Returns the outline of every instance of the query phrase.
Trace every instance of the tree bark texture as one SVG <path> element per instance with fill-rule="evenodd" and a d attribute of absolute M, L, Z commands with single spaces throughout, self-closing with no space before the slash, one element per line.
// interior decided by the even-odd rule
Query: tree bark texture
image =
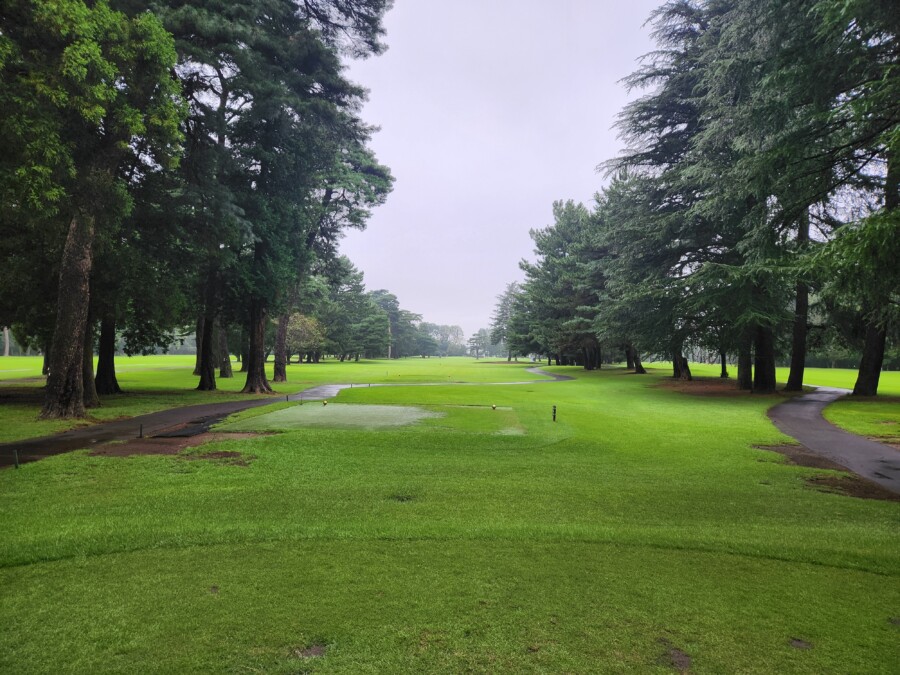
<path fill-rule="evenodd" d="M 739 346 L 738 353 L 738 363 L 737 384 L 739 390 L 752 391 L 753 386 L 752 367 L 752 341 L 748 338 L 744 338 Z"/>
<path fill-rule="evenodd" d="M 121 393 L 122 391 L 118 383 L 115 371 L 116 323 L 114 315 L 110 314 L 103 317 L 101 324 L 98 352 L 98 363 L 95 384 L 97 392 L 101 396 Z"/>
<path fill-rule="evenodd" d="M 629 349 L 631 355 L 631 359 L 633 363 L 633 367 L 635 374 L 646 374 L 646 371 L 642 364 L 639 353 L 632 344 Z"/>
<path fill-rule="evenodd" d="M 205 318 L 203 314 L 198 319 L 196 324 L 195 339 L 196 350 L 195 367 L 193 374 L 197 376 L 201 375 L 201 366 L 202 346 L 204 330 L 204 324 Z"/>
<path fill-rule="evenodd" d="M 625 349 L 626 363 L 626 368 L 629 370 L 633 370 L 635 366 L 634 361 L 631 345 L 626 345 Z"/>
<path fill-rule="evenodd" d="M 809 292 L 808 284 L 799 280 L 796 285 L 796 297 L 793 324 L 791 358 L 789 376 L 784 391 L 802 391 L 807 347 Z M 809 212 L 805 210 L 798 222 L 798 229 L 797 238 L 798 248 L 804 248 L 809 240 Z"/>
<path fill-rule="evenodd" d="M 885 327 L 880 325 L 871 319 L 866 325 L 865 340 L 857 378 L 853 391 L 853 396 L 876 396 L 878 387 L 885 349 L 887 332 Z"/>
<path fill-rule="evenodd" d="M 204 319 L 204 329 L 202 333 L 202 340 L 198 349 L 200 353 L 199 371 L 200 380 L 196 389 L 202 391 L 212 391 L 216 390 L 215 370 L 216 363 L 215 362 L 213 345 L 214 335 L 214 317 L 207 315 Z"/>
<path fill-rule="evenodd" d="M 218 344 L 219 350 L 220 363 L 219 370 L 219 377 L 224 379 L 233 378 L 233 371 L 231 361 L 231 355 L 228 344 L 227 329 L 219 324 L 217 332 L 220 340 Z"/>
<path fill-rule="evenodd" d="M 41 414 L 41 418 L 84 417 L 83 363 L 84 335 L 88 316 L 89 300 L 89 283 L 92 265 L 92 247 L 94 236 L 94 220 L 88 216 L 77 213 L 71 220 L 61 260 L 55 329 L 48 362 L 49 370 L 44 403 Z"/>
<path fill-rule="evenodd" d="M 727 368 L 727 354 L 724 349 L 720 351 L 720 357 L 721 367 L 720 378 L 728 378 L 729 374 Z"/>
<path fill-rule="evenodd" d="M 100 400 L 96 389 L 93 365 L 93 322 L 91 318 L 91 312 L 89 311 L 84 333 L 83 362 L 83 368 L 82 372 L 83 380 L 83 398 L 85 408 L 92 408 L 100 406 Z"/>
<path fill-rule="evenodd" d="M 267 379 L 265 371 L 265 325 L 267 314 L 266 308 L 262 301 L 258 299 L 251 300 L 249 335 L 249 350 L 247 358 L 247 378 L 242 393 L 253 393 L 257 394 L 272 393 L 273 391 Z"/>
<path fill-rule="evenodd" d="M 764 394 L 774 393 L 776 389 L 776 369 L 774 347 L 774 334 L 770 327 L 759 326 L 754 337 L 754 363 L 753 392 Z"/>
<path fill-rule="evenodd" d="M 246 373 L 248 369 L 249 353 L 249 334 L 246 326 L 242 326 L 241 332 L 240 355 L 241 368 L 239 372 Z"/>
<path fill-rule="evenodd" d="M 289 313 L 284 313 L 279 318 L 275 336 L 274 359 L 274 369 L 273 382 L 287 382 L 286 370 L 287 360 L 286 339 L 289 317 Z"/>

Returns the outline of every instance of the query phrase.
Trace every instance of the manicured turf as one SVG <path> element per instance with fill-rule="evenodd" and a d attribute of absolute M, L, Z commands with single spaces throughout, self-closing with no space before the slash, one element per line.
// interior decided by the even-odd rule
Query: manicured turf
<path fill-rule="evenodd" d="M 780 455 L 750 447 L 784 441 L 764 412 L 779 397 L 697 397 L 657 387 L 662 371 L 641 378 L 617 369 L 588 374 L 572 368 L 550 369 L 579 377 L 576 381 L 519 385 L 358 388 L 344 391 L 331 405 L 403 405 L 445 414 L 407 426 L 373 430 L 309 427 L 193 448 L 180 456 L 99 457 L 82 450 L 0 473 L 0 672 L 573 672 L 668 672 L 689 657 L 691 672 L 893 672 L 900 657 L 900 505 L 815 491 L 803 479 L 824 472 L 786 465 Z M 407 361 L 405 374 L 426 380 L 435 362 Z M 230 458 L 198 460 L 207 452 L 240 451 L 243 463 Z M 340 365 L 319 367 L 323 381 L 337 381 Z M 524 373 L 497 366 L 499 379 L 525 380 Z M 248 424 L 270 413 L 253 410 L 239 416 Z"/>
<path fill-rule="evenodd" d="M 37 420 L 44 380 L 41 376 L 42 357 L 0 357 L 0 395 L 16 394 L 13 400 L 4 400 L 0 412 L 0 443 L 46 435 L 74 427 L 186 405 L 237 400 L 257 397 L 238 393 L 245 383 L 245 375 L 236 371 L 240 364 L 235 364 L 234 378 L 217 380 L 217 392 L 200 392 L 195 390 L 199 377 L 192 375 L 195 356 L 121 357 L 117 358 L 117 377 L 124 394 L 103 397 L 101 407 L 92 409 L 85 420 Z M 525 371 L 532 363 L 525 361 L 511 364 L 464 358 L 448 359 L 411 359 L 396 361 L 329 362 L 321 364 L 292 364 L 288 366 L 288 382 L 273 385 L 278 392 L 292 394 L 322 383 L 500 382 L 536 380 L 540 377 Z M 269 363 L 269 378 L 273 366 Z"/>

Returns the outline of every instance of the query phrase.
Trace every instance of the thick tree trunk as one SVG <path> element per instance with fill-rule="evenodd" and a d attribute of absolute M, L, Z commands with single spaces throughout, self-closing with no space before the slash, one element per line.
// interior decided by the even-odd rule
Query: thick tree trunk
<path fill-rule="evenodd" d="M 761 326 L 757 328 L 754 343 L 754 366 L 753 389 L 754 393 L 768 394 L 774 392 L 776 388 L 776 371 L 774 347 L 774 335 L 771 328 Z"/>
<path fill-rule="evenodd" d="M 215 335 L 214 324 L 215 318 L 209 314 L 204 317 L 203 323 L 202 340 L 198 348 L 200 359 L 199 367 L 200 373 L 200 380 L 196 389 L 202 391 L 213 391 L 217 388 L 215 376 L 216 358 L 215 360 L 214 339 Z"/>
<path fill-rule="evenodd" d="M 240 355 L 241 368 L 239 372 L 246 373 L 248 369 L 249 353 L 249 333 L 246 326 L 242 326 L 241 332 Z"/>
<path fill-rule="evenodd" d="M 228 344 L 227 329 L 220 324 L 216 327 L 219 338 L 219 377 L 223 379 L 233 378 L 233 371 L 231 361 L 231 355 Z"/>
<path fill-rule="evenodd" d="M 279 318 L 275 336 L 274 359 L 274 367 L 273 382 L 287 382 L 286 369 L 287 361 L 286 338 L 289 319 L 289 314 L 283 313 Z"/>
<path fill-rule="evenodd" d="M 680 343 L 674 347 L 672 351 L 673 379 L 683 379 L 682 371 L 684 360 L 682 353 L 681 352 L 682 346 Z"/>
<path fill-rule="evenodd" d="M 201 375 L 202 346 L 204 334 L 205 322 L 205 318 L 202 314 L 198 319 L 196 324 L 195 337 L 196 350 L 195 367 L 193 375 L 197 376 Z"/>
<path fill-rule="evenodd" d="M 98 353 L 98 363 L 95 381 L 96 390 L 99 395 L 109 395 L 121 393 L 121 389 L 118 383 L 115 371 L 116 329 L 115 315 L 109 314 L 101 319 L 101 324 Z"/>
<path fill-rule="evenodd" d="M 722 349 L 719 354 L 720 358 L 721 366 L 720 378 L 728 378 L 729 374 L 727 368 L 727 355 L 726 350 Z"/>
<path fill-rule="evenodd" d="M 215 376 L 215 369 L 219 364 L 216 329 L 217 325 L 217 276 L 215 270 L 210 268 L 207 273 L 207 277 L 205 286 L 204 313 L 202 317 L 198 322 L 198 334 L 202 326 L 202 335 L 197 347 L 200 380 L 196 389 L 202 391 L 213 391 L 217 388 Z"/>
<path fill-rule="evenodd" d="M 41 418 L 84 417 L 83 361 L 84 341 L 89 305 L 89 282 L 92 266 L 92 247 L 94 236 L 94 218 L 77 213 L 70 222 L 61 262 L 55 328 L 49 359 L 49 371 L 44 403 L 41 414 Z"/>
<path fill-rule="evenodd" d="M 82 371 L 83 383 L 83 398 L 85 408 L 92 408 L 100 406 L 100 400 L 95 386 L 95 382 L 93 364 L 93 340 L 94 334 L 92 317 L 89 309 L 84 336 L 83 359 L 83 367 Z"/>
<path fill-rule="evenodd" d="M 258 299 L 251 300 L 249 336 L 250 340 L 247 362 L 247 380 L 241 393 L 251 393 L 260 394 L 273 392 L 265 374 L 265 324 L 267 313 L 264 304 Z"/>
<path fill-rule="evenodd" d="M 808 285 L 802 281 L 798 281 L 796 285 L 796 298 L 793 325 L 791 358 L 789 376 L 784 391 L 802 391 L 807 347 L 808 319 L 809 293 Z M 805 210 L 798 222 L 798 231 L 797 238 L 798 248 L 804 248 L 809 240 L 809 212 Z"/>
<path fill-rule="evenodd" d="M 630 351 L 634 367 L 635 374 L 646 374 L 646 371 L 642 364 L 639 353 L 632 345 Z"/>
<path fill-rule="evenodd" d="M 886 341 L 887 330 L 873 321 L 869 321 L 866 326 L 865 340 L 857 378 L 853 391 L 853 396 L 876 396 L 882 367 Z"/>
<path fill-rule="evenodd" d="M 753 387 L 752 358 L 751 342 L 747 341 L 739 346 L 737 384 L 739 390 L 751 391 Z"/>
<path fill-rule="evenodd" d="M 681 364 L 681 368 L 680 379 L 688 381 L 692 381 L 692 374 L 689 365 L 688 359 L 682 355 L 680 356 Z"/>
<path fill-rule="evenodd" d="M 626 363 L 626 368 L 629 370 L 634 370 L 635 366 L 631 345 L 626 345 L 625 349 Z"/>

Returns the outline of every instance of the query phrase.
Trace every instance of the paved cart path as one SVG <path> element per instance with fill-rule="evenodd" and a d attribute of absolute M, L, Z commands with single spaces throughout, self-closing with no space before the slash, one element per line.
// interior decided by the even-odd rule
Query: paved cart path
<path fill-rule="evenodd" d="M 769 410 L 769 417 L 781 431 L 797 440 L 810 450 L 891 491 L 900 494 L 900 451 L 888 446 L 845 431 L 833 425 L 823 418 L 822 411 L 828 404 L 850 393 L 850 390 L 827 387 L 818 387 L 815 391 L 777 405 Z"/>
<path fill-rule="evenodd" d="M 79 449 L 92 447 L 112 441 L 122 441 L 137 438 L 142 428 L 144 437 L 190 437 L 204 432 L 233 413 L 252 408 L 272 404 L 286 400 L 299 401 L 321 400 L 334 398 L 341 390 L 356 387 L 409 386 L 441 386 L 520 385 L 569 380 L 574 378 L 542 371 L 538 368 L 529 368 L 528 371 L 550 379 L 500 383 L 404 383 L 354 384 L 323 384 L 289 395 L 274 395 L 240 401 L 221 402 L 180 407 L 134 417 L 74 429 L 48 436 L 0 444 L 0 467 L 9 467 L 14 465 L 17 452 L 19 464 Z"/>

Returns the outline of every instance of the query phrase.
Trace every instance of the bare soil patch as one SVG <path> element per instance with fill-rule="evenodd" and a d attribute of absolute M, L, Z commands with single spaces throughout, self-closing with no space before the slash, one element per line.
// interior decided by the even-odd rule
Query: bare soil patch
<path fill-rule="evenodd" d="M 760 445 L 752 447 L 763 450 L 776 452 L 784 456 L 788 459 L 790 464 L 811 468 L 826 469 L 846 472 L 848 469 L 826 458 L 811 452 L 805 446 L 799 445 Z"/>
<path fill-rule="evenodd" d="M 805 640 L 798 638 L 791 638 L 790 645 L 796 649 L 805 650 L 811 649 L 813 645 Z"/>
<path fill-rule="evenodd" d="M 854 475 L 834 476 L 819 475 L 808 478 L 806 482 L 816 489 L 824 492 L 837 493 L 848 496 L 866 499 L 877 499 L 891 501 L 900 501 L 900 496 L 872 482 Z M 811 468 L 848 472 L 848 469 L 826 458 L 811 452 L 802 445 L 777 445 L 775 446 L 754 446 L 755 448 L 779 453 L 786 457 L 790 464 Z"/>
<path fill-rule="evenodd" d="M 299 658 L 304 659 L 316 658 L 324 656 L 326 651 L 326 645 L 320 644 L 314 644 L 305 648 L 294 650 L 294 655 Z"/>
<path fill-rule="evenodd" d="M 672 667 L 680 673 L 688 673 L 691 666 L 691 657 L 686 653 L 677 647 L 668 639 L 664 637 L 660 637 L 657 641 L 666 648 L 666 653 L 659 658 L 662 665 L 668 665 Z"/>
<path fill-rule="evenodd" d="M 656 386 L 682 393 L 699 396 L 712 396 L 716 397 L 727 396 L 731 397 L 738 396 L 746 396 L 751 395 L 749 391 L 737 389 L 736 379 L 730 378 L 696 377 L 691 381 L 672 378 L 661 379 Z"/>
<path fill-rule="evenodd" d="M 892 501 L 900 501 L 900 494 L 896 494 L 884 488 L 877 484 L 855 476 L 815 476 L 807 479 L 808 483 L 816 489 L 823 492 L 836 493 L 856 498 Z"/>
<path fill-rule="evenodd" d="M 208 432 L 188 437 L 154 437 L 130 440 L 124 443 L 111 443 L 100 446 L 91 452 L 91 456 L 124 457 L 139 455 L 177 455 L 186 449 L 218 441 L 253 438 L 261 435 L 254 433 L 216 433 Z M 206 453 L 185 455 L 181 456 L 186 460 L 207 459 L 231 459 L 237 464 L 246 465 L 248 457 L 239 452 L 233 451 L 214 451 Z"/>

